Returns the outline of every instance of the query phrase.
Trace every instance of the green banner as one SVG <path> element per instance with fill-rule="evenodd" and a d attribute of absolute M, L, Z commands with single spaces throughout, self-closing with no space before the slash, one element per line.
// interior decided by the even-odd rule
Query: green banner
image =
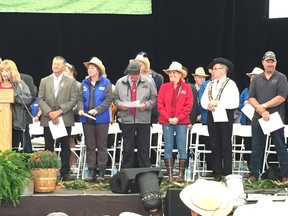
<path fill-rule="evenodd" d="M 0 0 L 0 12 L 5 12 L 28 13 L 66 13 L 89 14 L 148 14 L 152 14 L 152 5 L 151 0 Z"/>

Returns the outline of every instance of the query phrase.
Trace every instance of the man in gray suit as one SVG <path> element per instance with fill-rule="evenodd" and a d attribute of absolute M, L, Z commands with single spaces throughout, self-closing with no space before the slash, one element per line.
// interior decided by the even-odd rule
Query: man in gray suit
<path fill-rule="evenodd" d="M 45 148 L 47 150 L 54 151 L 54 140 L 51 133 L 48 122 L 52 121 L 53 124 L 58 125 L 59 123 L 59 117 L 62 116 L 68 135 L 60 138 L 58 140 L 61 145 L 61 168 L 60 173 L 63 181 L 72 180 L 72 179 L 69 173 L 70 171 L 70 166 L 69 161 L 71 153 L 69 142 L 70 138 L 71 131 L 71 127 L 74 126 L 74 115 L 73 108 L 76 104 L 78 95 L 78 89 L 75 80 L 67 76 L 63 73 L 65 69 L 66 60 L 61 56 L 57 56 L 53 58 L 52 67 L 52 74 L 42 79 L 39 86 L 38 103 L 42 111 L 41 122 L 41 126 L 44 126 L 44 130 Z"/>

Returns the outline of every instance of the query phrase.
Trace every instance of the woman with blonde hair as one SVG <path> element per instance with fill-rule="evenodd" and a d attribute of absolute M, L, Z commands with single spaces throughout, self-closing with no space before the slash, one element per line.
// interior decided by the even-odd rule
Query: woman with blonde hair
<path fill-rule="evenodd" d="M 32 117 L 30 117 L 27 106 L 31 104 L 32 100 L 32 96 L 30 92 L 29 87 L 22 81 L 17 67 L 15 63 L 12 60 L 6 59 L 1 62 L 0 67 L 0 74 L 1 72 L 0 81 L 0 93 L 2 89 L 14 89 L 14 103 L 12 106 L 12 147 L 19 147 L 19 142 L 23 143 L 23 133 L 27 124 L 32 122 Z"/>

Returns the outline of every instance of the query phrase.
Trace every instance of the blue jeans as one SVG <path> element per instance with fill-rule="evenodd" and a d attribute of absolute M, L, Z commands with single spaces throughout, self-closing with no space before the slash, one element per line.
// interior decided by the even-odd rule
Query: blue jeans
<path fill-rule="evenodd" d="M 260 125 L 252 125 L 252 153 L 250 159 L 250 165 L 249 167 L 251 176 L 255 176 L 257 179 L 259 176 L 259 171 L 261 170 L 262 166 L 262 161 L 265 149 L 266 135 L 264 135 Z M 284 177 L 288 177 L 288 154 L 284 136 L 284 128 L 281 128 L 271 133 L 272 142 L 275 146 L 280 166 L 281 176 Z"/>
<path fill-rule="evenodd" d="M 187 159 L 186 142 L 187 129 L 187 125 L 162 125 L 163 132 L 164 138 L 165 147 L 164 156 L 165 159 L 171 159 L 172 157 L 172 153 L 174 142 L 174 132 L 176 136 L 177 150 L 178 148 L 179 159 Z"/>

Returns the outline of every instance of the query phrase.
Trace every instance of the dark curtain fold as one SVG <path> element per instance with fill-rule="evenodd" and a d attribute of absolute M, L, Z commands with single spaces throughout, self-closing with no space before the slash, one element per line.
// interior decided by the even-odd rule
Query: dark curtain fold
<path fill-rule="evenodd" d="M 189 69 L 189 80 L 193 80 L 191 75 L 197 67 L 202 66 L 206 68 L 213 58 L 222 56 L 231 60 L 235 64 L 234 78 L 241 92 L 249 83 L 249 79 L 245 74 L 250 71 L 256 66 L 261 66 L 262 55 L 268 50 L 274 50 L 278 59 L 278 69 L 283 72 L 288 68 L 287 53 L 287 24 L 287 19 L 279 19 L 271 20 L 267 19 L 268 11 L 268 0 L 214 0 L 153 0 L 153 15 L 111 15 L 47 14 L 33 14 L 1 13 L 0 57 L 14 60 L 22 73 L 32 74 L 38 86 L 41 78 L 50 73 L 51 61 L 54 55 L 63 55 L 69 63 L 74 64 L 78 73 L 78 80 L 82 80 L 86 75 L 86 69 L 82 63 L 94 56 L 100 57 L 107 69 L 108 76 L 114 84 L 121 76 L 130 59 L 134 58 L 139 51 L 146 51 L 149 55 L 152 68 L 158 72 L 162 73 L 167 81 L 167 75 L 161 70 L 168 67 L 173 60 L 177 60 Z"/>

